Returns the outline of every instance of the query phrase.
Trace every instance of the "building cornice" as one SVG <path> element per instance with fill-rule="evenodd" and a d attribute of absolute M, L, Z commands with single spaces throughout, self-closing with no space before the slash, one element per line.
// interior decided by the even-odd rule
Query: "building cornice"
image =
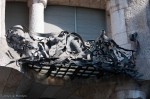
<path fill-rule="evenodd" d="M 28 3 L 28 7 L 31 7 L 33 5 L 31 4 L 38 3 L 42 3 L 46 9 L 47 4 L 47 0 L 29 0 L 27 1 Z"/>
<path fill-rule="evenodd" d="M 42 2 L 46 8 L 46 5 L 62 5 L 67 6 L 82 7 L 91 8 L 102 9 L 106 9 L 107 0 L 37 0 L 35 1 Z M 32 2 L 32 0 L 7 0 L 5 1 L 9 1 L 24 2 L 28 2 L 28 6 L 30 7 L 30 5 Z"/>

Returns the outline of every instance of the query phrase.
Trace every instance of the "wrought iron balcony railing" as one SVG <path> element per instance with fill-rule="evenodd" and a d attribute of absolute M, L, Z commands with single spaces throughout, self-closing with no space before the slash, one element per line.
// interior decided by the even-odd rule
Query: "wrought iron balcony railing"
<path fill-rule="evenodd" d="M 50 33 L 46 34 L 34 33 L 31 34 L 24 31 L 24 27 L 20 26 L 16 26 L 9 29 L 6 34 L 6 38 L 8 45 L 12 48 L 20 55 L 20 59 L 18 59 L 15 61 L 18 65 L 22 67 L 23 71 L 30 69 L 31 69 L 37 72 L 41 75 L 48 77 L 49 76 L 74 79 L 75 77 L 82 78 L 87 78 L 92 77 L 99 78 L 102 76 L 109 74 L 124 74 L 131 77 L 136 79 L 139 77 L 139 73 L 135 69 L 135 55 L 136 51 L 123 48 L 116 44 L 115 41 L 107 37 L 104 30 L 102 32 L 96 40 L 89 40 L 85 42 L 78 33 L 70 33 L 66 31 L 62 31 L 58 36 L 55 36 Z M 136 40 L 137 34 L 137 33 L 131 35 L 131 40 L 137 43 L 139 42 Z M 23 32 L 18 32 L 18 30 L 22 31 Z M 34 38 L 35 36 L 34 35 L 39 38 Z M 27 69 L 24 68 L 29 68 Z"/>

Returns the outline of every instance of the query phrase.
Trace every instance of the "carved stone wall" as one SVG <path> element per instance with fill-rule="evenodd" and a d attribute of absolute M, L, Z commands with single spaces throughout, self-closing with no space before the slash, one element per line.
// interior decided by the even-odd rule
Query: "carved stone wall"
<path fill-rule="evenodd" d="M 150 78 L 150 72 L 147 71 L 150 69 L 149 65 L 150 63 L 149 58 L 149 40 L 150 34 L 149 27 L 150 29 L 149 20 L 150 20 L 149 15 L 150 11 L 149 0 L 139 0 L 141 1 L 133 0 L 109 0 L 107 4 L 107 11 L 109 11 L 110 18 L 111 24 L 110 29 L 111 27 L 111 35 L 114 40 L 120 45 L 123 47 L 128 48 L 133 48 L 134 46 L 128 39 L 130 34 L 137 32 L 138 34 L 138 38 L 141 48 L 140 46 L 140 50 L 137 56 L 137 67 L 140 72 L 144 75 L 143 78 L 149 80 Z"/>
<path fill-rule="evenodd" d="M 149 80 L 150 78 L 150 71 L 149 73 L 150 65 L 150 60 L 149 62 L 150 56 L 150 45 L 149 47 L 150 43 L 150 39 L 149 41 L 150 34 L 149 19 L 150 21 L 149 16 L 150 9 L 149 0 L 139 0 L 141 1 L 133 0 L 127 0 L 128 6 L 124 11 L 125 11 L 125 17 L 126 27 L 127 35 L 131 34 L 132 33 L 137 32 L 139 36 L 138 35 L 138 39 L 140 43 L 140 50 L 138 55 L 137 56 L 137 67 L 140 72 L 144 75 L 143 78 L 144 79 L 145 79 Z"/>

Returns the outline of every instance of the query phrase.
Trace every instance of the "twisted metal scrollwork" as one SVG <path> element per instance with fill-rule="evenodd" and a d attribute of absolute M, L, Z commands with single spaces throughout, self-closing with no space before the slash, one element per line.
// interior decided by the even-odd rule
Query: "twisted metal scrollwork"
<path fill-rule="evenodd" d="M 134 78 L 135 78 L 139 77 L 139 73 L 135 69 L 135 51 L 133 50 L 129 50 L 121 47 L 115 43 L 115 41 L 109 38 L 105 35 L 105 31 L 102 31 L 102 32 L 99 37 L 95 40 L 89 40 L 85 42 L 83 40 L 79 34 L 75 33 L 70 33 L 66 31 L 63 31 L 57 36 L 52 35 L 51 33 L 47 34 L 43 34 L 35 33 L 35 35 L 39 37 L 43 37 L 40 39 L 36 39 L 28 33 L 24 32 L 24 27 L 20 26 L 16 26 L 16 27 L 11 28 L 7 31 L 6 36 L 8 44 L 8 45 L 20 54 L 20 59 L 17 60 L 19 66 L 30 67 L 35 70 L 39 72 L 46 67 L 49 67 L 45 73 L 45 75 L 50 76 L 52 71 L 56 71 L 58 69 L 55 67 L 67 66 L 65 67 L 72 65 L 72 64 L 78 67 L 89 66 L 91 66 L 98 70 L 105 72 L 108 72 L 114 74 L 125 74 Z M 132 41 L 136 41 L 135 38 L 131 38 Z M 21 29 L 22 33 L 17 31 Z M 131 36 L 131 37 L 135 36 L 135 34 Z"/>

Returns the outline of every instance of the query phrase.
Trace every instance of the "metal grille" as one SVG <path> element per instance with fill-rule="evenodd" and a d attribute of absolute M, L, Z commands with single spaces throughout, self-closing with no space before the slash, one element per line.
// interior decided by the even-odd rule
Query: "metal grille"
<path fill-rule="evenodd" d="M 35 71 L 40 73 L 41 74 L 54 77 L 63 78 L 69 78 L 73 80 L 75 78 L 81 78 L 85 79 L 90 78 L 99 78 L 104 72 L 97 68 L 92 66 L 93 65 L 79 66 L 78 66 L 74 64 L 69 65 L 65 66 L 63 65 L 43 66 L 41 67 L 33 65 L 32 66 L 28 64 L 23 64 L 30 67 L 28 68 L 34 69 Z"/>
<path fill-rule="evenodd" d="M 98 70 L 92 66 L 84 66 L 80 67 L 73 65 L 69 65 L 71 66 L 67 66 L 55 67 L 57 68 L 56 71 L 52 71 L 51 74 L 51 76 L 56 77 L 60 77 L 64 78 L 69 77 L 72 79 L 76 78 L 74 77 L 81 78 L 87 78 L 92 77 L 97 78 L 99 74 L 99 70 Z"/>

